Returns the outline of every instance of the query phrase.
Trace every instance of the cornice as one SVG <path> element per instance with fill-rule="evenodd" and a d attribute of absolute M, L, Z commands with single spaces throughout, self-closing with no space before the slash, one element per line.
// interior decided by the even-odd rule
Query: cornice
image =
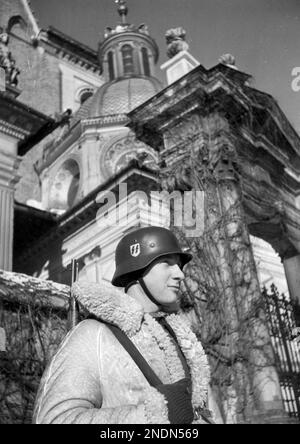
<path fill-rule="evenodd" d="M 300 138 L 274 100 L 270 95 L 260 92 L 250 87 L 247 83 L 250 76 L 220 64 L 209 70 L 200 65 L 186 75 L 128 114 L 130 121 L 128 125 L 136 134 L 137 138 L 159 150 L 163 150 L 163 136 L 167 129 L 169 130 L 188 114 L 197 113 L 204 117 L 217 112 L 225 116 L 234 131 L 242 135 L 255 146 L 263 146 L 268 153 L 284 166 L 289 168 L 296 174 L 300 174 Z"/>
<path fill-rule="evenodd" d="M 32 146 L 32 143 L 38 143 L 43 138 L 57 127 L 57 122 L 51 118 L 32 108 L 10 96 L 6 91 L 0 91 L 0 131 L 5 134 L 15 139 L 19 142 L 18 149 L 20 155 L 24 155 Z"/>
<path fill-rule="evenodd" d="M 100 116 L 100 117 L 84 119 L 81 122 L 83 129 L 85 129 L 91 127 L 100 127 L 113 126 L 118 124 L 126 126 L 129 121 L 127 114 L 116 114 L 114 115 Z"/>
<path fill-rule="evenodd" d="M 267 110 L 267 111 L 274 122 L 285 136 L 289 142 L 295 149 L 300 157 L 300 138 L 298 134 L 291 124 L 286 116 L 272 96 L 266 93 L 251 87 L 251 88 L 246 86 L 245 90 L 250 99 L 254 101 L 257 108 L 263 109 Z"/>
<path fill-rule="evenodd" d="M 30 132 L 16 126 L 12 124 L 1 119 L 0 120 L 0 132 L 6 135 L 8 135 L 14 138 L 19 140 L 23 140 L 30 135 Z"/>
<path fill-rule="evenodd" d="M 148 122 L 153 120 L 157 117 L 164 118 L 161 114 L 167 111 L 174 107 L 182 102 L 186 105 L 194 97 L 200 100 L 199 106 L 200 108 L 209 97 L 208 96 L 219 90 L 226 92 L 247 111 L 249 111 L 251 103 L 241 87 L 243 82 L 247 81 L 250 76 L 232 69 L 225 67 L 225 65 L 218 65 L 211 69 L 207 70 L 201 65 L 200 65 L 181 78 L 158 93 L 158 94 L 147 101 L 128 114 L 131 121 L 135 123 L 138 118 L 140 122 L 144 120 Z M 170 114 L 164 117 L 167 122 Z"/>
<path fill-rule="evenodd" d="M 116 114 L 118 115 L 104 116 L 95 118 L 85 119 L 76 122 L 76 123 L 60 140 L 51 142 L 44 150 L 44 156 L 45 160 L 38 163 L 37 168 L 38 173 L 40 173 L 50 165 L 70 147 L 75 141 L 79 141 L 80 137 L 83 136 L 85 131 L 91 129 L 96 129 L 119 125 L 126 126 L 129 120 L 126 114 Z M 49 155 L 47 154 L 49 151 Z"/>
<path fill-rule="evenodd" d="M 54 49 L 56 55 L 60 55 L 64 58 L 68 58 L 68 60 L 73 62 L 76 64 L 84 65 L 88 68 L 92 68 L 94 72 L 99 72 L 101 75 L 101 68 L 98 61 L 98 55 L 96 51 L 59 31 L 52 27 L 50 27 L 46 30 L 42 30 L 39 35 L 39 40 L 50 47 Z"/>
<path fill-rule="evenodd" d="M 233 123 L 236 119 L 236 116 L 243 116 L 251 113 L 251 102 L 243 90 L 242 83 L 248 80 L 249 76 L 219 64 L 218 66 L 210 70 L 206 70 L 201 64 L 199 66 L 174 83 L 169 86 L 128 114 L 130 121 L 128 125 L 136 134 L 138 138 L 148 145 L 152 145 L 159 149 L 163 149 L 163 134 L 165 129 L 171 128 L 185 116 L 189 113 L 197 112 L 203 116 L 216 111 L 219 111 L 226 115 Z"/>

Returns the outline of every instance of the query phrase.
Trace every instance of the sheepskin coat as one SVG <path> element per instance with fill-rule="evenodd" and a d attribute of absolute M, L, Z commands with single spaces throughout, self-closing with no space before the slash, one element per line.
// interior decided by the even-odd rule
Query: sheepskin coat
<path fill-rule="evenodd" d="M 174 383 L 185 376 L 182 363 L 171 340 L 153 316 L 144 313 L 142 306 L 129 296 L 109 284 L 80 283 L 73 286 L 73 293 L 81 305 L 100 320 L 89 319 L 80 323 L 67 335 L 44 373 L 36 400 L 33 422 L 39 424 L 82 424 L 169 424 L 167 401 L 158 390 L 150 386 L 143 374 L 105 323 L 113 323 L 126 333 L 164 384 Z M 178 341 L 190 367 L 192 376 L 193 394 L 192 398 L 194 408 L 207 406 L 209 371 L 206 357 L 201 346 L 185 321 L 178 326 L 179 314 L 166 316 L 176 334 Z M 204 423 L 201 418 L 194 423 Z"/>

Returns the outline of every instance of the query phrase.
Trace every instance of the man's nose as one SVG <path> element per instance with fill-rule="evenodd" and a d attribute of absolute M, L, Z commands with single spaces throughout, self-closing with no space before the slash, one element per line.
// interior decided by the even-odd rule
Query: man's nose
<path fill-rule="evenodd" d="M 173 278 L 180 281 L 184 279 L 185 276 L 178 264 L 175 264 L 173 267 Z"/>

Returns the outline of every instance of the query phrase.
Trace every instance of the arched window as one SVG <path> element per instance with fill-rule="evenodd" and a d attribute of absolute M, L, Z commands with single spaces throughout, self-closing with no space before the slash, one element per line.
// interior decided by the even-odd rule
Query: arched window
<path fill-rule="evenodd" d="M 114 56 L 112 51 L 109 51 L 108 54 L 108 63 L 109 77 L 110 81 L 114 80 L 115 78 L 114 61 Z"/>
<path fill-rule="evenodd" d="M 147 48 L 143 47 L 142 50 L 142 57 L 143 61 L 144 73 L 146 76 L 150 76 L 151 75 L 150 70 L 149 57 Z"/>
<path fill-rule="evenodd" d="M 16 15 L 9 18 L 6 29 L 6 32 L 9 34 L 13 33 L 16 36 L 20 37 L 24 39 L 28 38 L 28 32 L 29 30 L 28 25 L 24 19 L 21 15 Z"/>
<path fill-rule="evenodd" d="M 134 72 L 133 50 L 133 49 L 130 45 L 126 44 L 121 48 L 123 62 L 124 74 L 133 74 Z"/>
<path fill-rule="evenodd" d="M 14 27 L 18 25 L 25 31 L 26 31 L 28 25 L 27 24 L 23 17 L 20 15 L 17 15 L 10 17 L 10 19 L 9 19 L 6 31 L 8 33 L 10 33 Z"/>
<path fill-rule="evenodd" d="M 80 103 L 81 105 L 93 95 L 93 89 L 89 88 L 87 88 L 82 91 L 81 90 L 80 97 L 79 96 Z"/>

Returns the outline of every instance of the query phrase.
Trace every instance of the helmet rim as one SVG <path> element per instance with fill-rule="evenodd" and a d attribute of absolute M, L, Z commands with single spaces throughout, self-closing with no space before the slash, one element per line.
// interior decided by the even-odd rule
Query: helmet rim
<path fill-rule="evenodd" d="M 162 255 L 157 255 L 153 258 L 148 260 L 150 261 L 149 262 L 142 266 L 138 268 L 135 267 L 132 271 L 129 271 L 123 274 L 119 274 L 117 269 L 112 280 L 112 284 L 117 287 L 126 287 L 130 282 L 126 280 L 126 277 L 136 272 L 142 271 L 149 267 L 155 260 L 168 255 L 177 254 L 183 259 L 183 262 L 182 267 L 192 260 L 193 256 L 191 254 L 182 252 L 177 250 L 178 251 L 173 251 L 160 254 Z M 120 264 L 120 267 L 124 265 Z"/>

